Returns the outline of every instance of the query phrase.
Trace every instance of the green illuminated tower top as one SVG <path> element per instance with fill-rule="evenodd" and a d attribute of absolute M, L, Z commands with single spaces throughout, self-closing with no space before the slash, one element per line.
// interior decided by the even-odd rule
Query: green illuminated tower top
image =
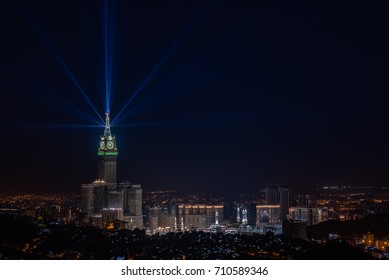
<path fill-rule="evenodd" d="M 98 151 L 98 179 L 107 182 L 105 183 L 116 184 L 117 180 L 116 175 L 117 155 L 118 153 L 116 144 L 116 140 L 115 136 L 112 136 L 110 126 L 110 120 L 109 111 L 106 112 L 106 122 L 105 126 L 104 135 L 100 137 L 100 143 Z"/>

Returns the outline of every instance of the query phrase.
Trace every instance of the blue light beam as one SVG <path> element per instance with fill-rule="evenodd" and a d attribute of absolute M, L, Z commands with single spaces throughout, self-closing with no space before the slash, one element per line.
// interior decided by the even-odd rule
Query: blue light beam
<path fill-rule="evenodd" d="M 140 109 L 145 104 L 150 103 L 150 100 L 155 102 L 155 97 L 162 91 L 166 90 L 174 84 L 180 77 L 184 76 L 185 73 L 192 68 L 193 64 L 199 60 L 195 59 L 188 64 L 186 66 L 175 73 L 168 79 L 155 89 L 149 94 L 141 100 L 127 112 L 119 118 L 116 119 L 117 124 L 126 119 L 130 116 L 133 115 L 133 112 Z M 114 124 L 116 122 L 111 122 Z"/>
<path fill-rule="evenodd" d="M 100 122 L 99 121 L 83 111 L 73 104 L 69 102 L 60 96 L 56 94 L 30 77 L 14 67 L 8 66 L 1 63 L 5 66 L 18 76 L 30 83 L 34 85 L 40 89 L 45 93 L 56 99 L 66 105 L 72 110 L 69 111 L 73 113 L 73 114 L 78 116 L 89 122 L 100 124 Z M 104 122 L 101 123 L 104 124 Z"/>
<path fill-rule="evenodd" d="M 193 75 L 188 76 L 192 79 L 185 81 L 179 78 L 184 74 L 184 70 L 176 72 L 171 78 L 167 80 L 161 85 L 141 100 L 127 112 L 119 118 L 117 118 L 115 122 L 112 122 L 113 125 L 117 123 L 119 124 L 125 120 L 139 113 L 168 99 L 181 93 L 187 89 L 193 87 L 193 85 L 198 85 L 202 83 L 211 77 L 214 73 L 210 69 L 200 72 L 201 76 L 195 79 Z M 193 63 L 192 61 L 186 68 L 190 69 Z M 179 85 L 175 82 L 180 79 Z M 175 85 L 176 87 L 174 90 L 172 89 Z"/>
<path fill-rule="evenodd" d="M 54 48 L 49 40 L 45 35 L 40 27 L 31 14 L 24 8 L 22 8 L 23 11 L 27 17 L 42 41 L 44 42 L 62 68 L 76 87 L 78 91 L 84 98 L 96 114 L 101 121 L 103 124 L 104 122 L 97 110 L 90 99 L 81 86 L 69 68 Z"/>
<path fill-rule="evenodd" d="M 104 126 L 100 125 L 94 125 L 74 124 L 54 123 L 28 123 L 24 122 L 22 123 L 0 123 L 0 126 L 20 127 L 25 127 L 30 128 L 28 127 L 46 128 L 50 128 L 54 129 L 59 128 L 67 128 L 71 129 L 78 128 L 82 129 L 87 128 L 100 128 Z"/>
<path fill-rule="evenodd" d="M 166 52 L 164 56 L 162 58 L 149 74 L 137 89 L 127 101 L 124 105 L 119 111 L 115 118 L 112 121 L 113 124 L 121 115 L 131 103 L 143 89 L 145 86 L 150 80 L 157 72 L 162 66 L 172 55 L 179 46 L 184 40 L 187 36 L 194 28 L 198 23 L 201 18 L 205 13 L 204 9 L 200 13 L 191 23 L 184 31 L 181 35 L 174 43 Z"/>
<path fill-rule="evenodd" d="M 80 129 L 89 128 L 98 128 L 105 127 L 102 125 L 93 125 L 77 124 L 73 124 L 55 123 L 33 123 L 29 124 L 26 124 L 26 126 L 36 127 L 43 128 L 54 128 L 52 129 L 59 128 L 65 128 L 72 129 L 76 128 Z"/>
<path fill-rule="evenodd" d="M 237 122 L 251 122 L 256 123 L 259 117 L 246 117 L 238 116 L 236 117 L 229 117 L 209 118 L 205 118 L 189 120 L 163 120 L 159 121 L 141 122 L 137 122 L 125 124 L 120 124 L 114 126 L 116 127 L 138 127 L 153 126 L 157 127 L 164 126 L 210 126 L 232 123 Z"/>
<path fill-rule="evenodd" d="M 111 90 L 111 76 L 112 70 L 111 65 L 112 59 L 111 52 L 109 52 L 113 49 L 108 47 L 112 47 L 108 44 L 109 39 L 108 36 L 108 1 L 106 0 L 104 2 L 104 44 L 105 66 L 105 85 L 106 107 L 106 111 L 110 111 Z"/>

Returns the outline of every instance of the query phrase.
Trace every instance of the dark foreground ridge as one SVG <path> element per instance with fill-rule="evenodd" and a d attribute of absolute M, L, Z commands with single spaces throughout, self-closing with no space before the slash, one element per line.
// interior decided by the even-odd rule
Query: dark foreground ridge
<path fill-rule="evenodd" d="M 6 215 L 0 215 L 0 223 L 2 227 L 0 234 L 0 259 L 98 259 L 102 260 L 113 259 L 318 259 L 371 259 L 373 258 L 359 249 L 354 248 L 342 241 L 330 242 L 323 246 L 319 246 L 301 239 L 270 235 L 246 235 L 196 232 L 172 232 L 165 235 L 155 235 L 149 236 L 142 230 L 103 230 L 93 227 L 77 226 L 73 224 L 63 225 L 58 225 L 54 223 L 37 223 L 26 217 L 18 217 Z"/>
<path fill-rule="evenodd" d="M 359 248 L 354 247 L 349 244 L 343 239 L 336 240 L 330 241 L 322 247 L 309 251 L 300 257 L 303 260 L 361 260 L 371 260 L 375 258 L 368 254 L 364 252 Z"/>
<path fill-rule="evenodd" d="M 309 227 L 308 232 L 308 237 L 315 239 L 323 239 L 328 238 L 329 233 L 338 233 L 342 236 L 352 236 L 356 234 L 362 234 L 368 232 L 373 232 L 379 236 L 385 236 L 389 235 L 389 214 L 378 214 L 374 215 L 368 216 L 359 220 L 341 222 L 339 221 L 329 221 L 320 223 L 320 224 Z"/>

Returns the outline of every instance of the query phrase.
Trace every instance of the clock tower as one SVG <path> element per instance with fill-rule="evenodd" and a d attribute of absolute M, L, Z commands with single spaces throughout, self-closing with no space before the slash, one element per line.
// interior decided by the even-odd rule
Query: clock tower
<path fill-rule="evenodd" d="M 100 142 L 98 152 L 98 178 L 100 181 L 104 181 L 109 184 L 117 184 L 117 155 L 118 153 L 116 143 L 116 137 L 111 135 L 109 110 L 106 113 L 106 122 L 105 126 L 104 135 L 100 136 Z"/>

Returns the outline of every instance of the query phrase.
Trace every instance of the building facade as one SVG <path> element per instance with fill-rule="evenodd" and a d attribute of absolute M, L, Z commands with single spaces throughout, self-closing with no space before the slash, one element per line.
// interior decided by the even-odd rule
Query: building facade
<path fill-rule="evenodd" d="M 278 205 L 257 205 L 256 208 L 256 224 L 257 228 L 260 224 L 268 223 L 271 224 L 280 223 L 280 206 Z"/>
<path fill-rule="evenodd" d="M 287 188 L 275 187 L 267 187 L 265 190 L 265 199 L 266 205 L 278 205 L 280 206 L 279 213 L 279 217 L 280 221 L 284 221 L 287 220 L 287 216 L 289 211 L 290 201 L 289 192 L 291 191 Z"/>
<path fill-rule="evenodd" d="M 280 220 L 283 221 L 287 220 L 287 216 L 289 212 L 290 201 L 289 194 L 289 189 L 287 188 L 278 188 L 278 192 L 280 209 Z"/>
<path fill-rule="evenodd" d="M 165 209 L 161 207 L 153 207 L 148 209 L 148 229 L 153 230 L 161 229 L 166 230 L 176 230 L 177 228 L 177 221 L 176 217 L 169 213 L 168 209 Z"/>
<path fill-rule="evenodd" d="M 288 218 L 291 220 L 301 221 L 306 223 L 308 226 L 315 225 L 317 224 L 328 220 L 328 209 L 326 208 L 319 208 L 297 207 L 290 207 L 289 210 Z"/>
<path fill-rule="evenodd" d="M 178 206 L 178 220 L 182 221 L 183 227 L 190 230 L 193 229 L 202 228 L 206 228 L 216 224 L 217 220 L 219 224 L 224 221 L 223 210 L 223 205 L 214 205 L 198 204 L 194 205 L 186 204 L 182 204 Z"/>
<path fill-rule="evenodd" d="M 103 208 L 107 207 L 107 201 L 108 185 L 103 181 L 99 181 L 97 180 L 89 184 L 83 184 L 81 189 L 82 203 L 82 208 L 87 217 L 90 217 L 94 215 L 99 214 Z"/>

